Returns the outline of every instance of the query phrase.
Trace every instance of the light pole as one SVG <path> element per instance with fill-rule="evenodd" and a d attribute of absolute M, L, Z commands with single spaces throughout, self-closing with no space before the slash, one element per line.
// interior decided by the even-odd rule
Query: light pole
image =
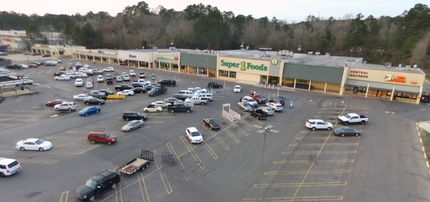
<path fill-rule="evenodd" d="M 275 133 L 279 133 L 279 131 L 275 130 L 273 130 L 273 125 L 269 125 L 265 127 L 260 126 L 258 125 L 254 125 L 254 127 L 261 129 L 257 131 L 259 134 L 263 134 L 263 142 L 262 153 L 260 165 L 258 184 L 258 187 L 256 201 L 257 202 L 259 201 L 259 194 L 261 181 L 262 171 L 263 162 L 265 147 L 266 136 L 267 132 Z"/>
<path fill-rule="evenodd" d="M 279 96 L 279 93 L 280 87 L 278 82 L 277 89 L 277 96 Z"/>

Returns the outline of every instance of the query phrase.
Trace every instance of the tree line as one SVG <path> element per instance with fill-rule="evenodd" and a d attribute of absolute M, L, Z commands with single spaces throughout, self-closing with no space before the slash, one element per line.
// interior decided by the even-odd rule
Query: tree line
<path fill-rule="evenodd" d="M 340 19 L 330 17 L 326 19 L 310 15 L 303 21 L 289 23 L 276 18 L 268 19 L 267 17 L 255 18 L 251 15 L 236 15 L 230 11 L 221 11 L 216 7 L 209 5 L 198 4 L 188 5 L 182 12 L 162 7 L 150 8 L 144 0 L 135 5 L 126 7 L 122 12 L 113 17 L 105 12 L 69 15 L 61 15 L 45 14 L 44 16 L 19 14 L 14 12 L 0 12 L 0 30 L 26 30 L 27 38 L 35 43 L 45 40 L 39 32 L 51 31 L 62 32 L 65 44 L 83 45 L 89 48 L 124 49 L 134 49 L 149 48 L 154 45 L 160 48 L 168 48 L 172 40 L 175 47 L 187 49 L 211 49 L 218 50 L 239 49 L 242 42 L 247 49 L 270 48 L 277 50 L 287 50 L 306 53 L 310 51 L 342 56 L 363 57 L 368 63 L 381 64 L 387 62 L 394 64 L 416 64 L 423 69 L 430 68 L 430 8 L 424 4 L 417 4 L 412 8 L 395 17 L 382 16 L 378 17 L 357 14 L 356 16 L 348 15 Z"/>

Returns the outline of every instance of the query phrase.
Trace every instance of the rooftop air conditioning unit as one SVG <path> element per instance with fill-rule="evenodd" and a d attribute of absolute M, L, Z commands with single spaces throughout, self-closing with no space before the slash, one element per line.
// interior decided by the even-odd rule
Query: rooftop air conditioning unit
<path fill-rule="evenodd" d="M 313 54 L 313 51 L 309 51 L 308 54 L 311 55 Z"/>
<path fill-rule="evenodd" d="M 320 55 L 322 53 L 318 52 L 315 52 L 315 55 Z"/>

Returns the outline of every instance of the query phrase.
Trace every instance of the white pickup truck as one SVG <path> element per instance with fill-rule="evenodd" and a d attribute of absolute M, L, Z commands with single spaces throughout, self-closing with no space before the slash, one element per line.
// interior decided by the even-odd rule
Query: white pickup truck
<path fill-rule="evenodd" d="M 200 105 L 198 104 L 204 105 L 208 103 L 208 100 L 204 99 L 199 98 L 201 97 L 197 97 L 193 96 L 195 97 L 187 98 L 184 102 L 184 103 L 194 105 Z"/>
<path fill-rule="evenodd" d="M 368 121 L 368 117 L 354 113 L 349 113 L 343 116 L 339 116 L 338 118 L 338 122 L 340 123 L 344 123 L 342 124 L 347 125 L 351 123 L 357 124 L 358 123 L 359 123 L 363 125 L 367 123 Z"/>

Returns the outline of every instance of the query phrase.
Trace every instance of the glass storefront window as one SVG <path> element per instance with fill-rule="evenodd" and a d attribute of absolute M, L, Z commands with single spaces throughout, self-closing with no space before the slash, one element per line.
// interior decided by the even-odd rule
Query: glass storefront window
<path fill-rule="evenodd" d="M 310 83 L 306 80 L 302 80 L 298 79 L 297 82 L 298 83 Z"/>
<path fill-rule="evenodd" d="M 220 70 L 219 71 L 219 76 L 226 77 L 228 77 L 228 71 Z"/>
<path fill-rule="evenodd" d="M 232 78 L 236 78 L 236 72 L 230 71 L 229 77 Z"/>

